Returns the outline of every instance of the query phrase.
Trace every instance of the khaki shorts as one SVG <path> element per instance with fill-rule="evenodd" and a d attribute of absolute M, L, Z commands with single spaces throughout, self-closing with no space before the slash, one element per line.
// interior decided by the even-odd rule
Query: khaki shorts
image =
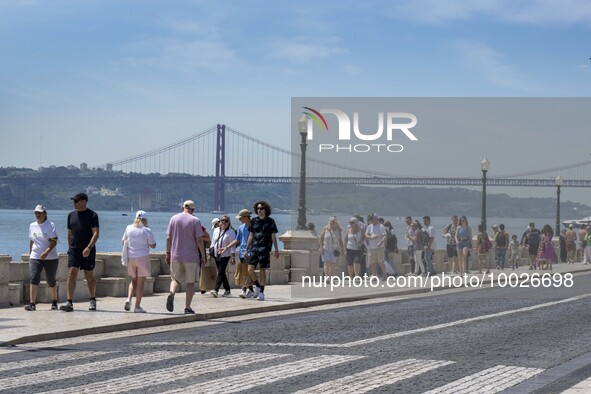
<path fill-rule="evenodd" d="M 383 263 L 385 260 L 385 249 L 384 247 L 380 247 L 376 249 L 368 249 L 367 253 L 368 255 L 368 260 L 370 264 Z"/>
<path fill-rule="evenodd" d="M 198 267 L 198 263 L 172 262 L 170 267 L 171 275 L 171 279 L 175 280 L 179 283 L 185 283 L 189 284 L 193 283 L 198 282 L 198 273 L 199 275 Z"/>

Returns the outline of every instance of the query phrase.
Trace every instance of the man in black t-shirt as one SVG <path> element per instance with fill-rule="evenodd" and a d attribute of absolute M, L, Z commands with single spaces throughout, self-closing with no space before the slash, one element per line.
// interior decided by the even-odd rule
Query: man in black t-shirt
<path fill-rule="evenodd" d="M 80 269 L 84 270 L 90 296 L 89 310 L 93 311 L 96 310 L 96 282 L 93 272 L 95 261 L 96 250 L 95 245 L 99 237 L 99 219 L 97 213 L 87 208 L 88 197 L 86 193 L 79 193 L 70 199 L 74 202 L 75 210 L 69 213 L 67 218 L 68 236 L 68 267 L 67 290 L 67 302 L 60 306 L 60 309 L 67 312 L 73 312 L 73 297 L 76 285 L 76 280 Z"/>
<path fill-rule="evenodd" d="M 254 209 L 258 216 L 252 219 L 247 230 L 250 232 L 246 247 L 248 259 L 248 274 L 255 285 L 254 296 L 260 301 L 264 301 L 265 297 L 264 293 L 264 289 L 266 282 L 266 270 L 270 268 L 270 253 L 274 245 L 275 252 L 273 256 L 277 259 L 279 255 L 276 233 L 278 232 L 274 219 L 270 218 L 271 208 L 269 204 L 264 201 L 260 201 L 254 204 Z M 259 265 L 260 283 L 254 271 Z"/>
<path fill-rule="evenodd" d="M 529 270 L 536 270 L 536 264 L 535 264 L 539 246 L 540 242 L 540 230 L 538 230 L 532 221 L 529 225 L 529 229 L 526 236 L 526 241 L 528 245 L 528 249 L 530 262 Z"/>

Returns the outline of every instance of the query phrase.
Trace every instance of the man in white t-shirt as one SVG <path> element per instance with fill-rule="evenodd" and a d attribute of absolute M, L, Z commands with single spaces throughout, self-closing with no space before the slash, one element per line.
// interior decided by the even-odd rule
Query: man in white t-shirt
<path fill-rule="evenodd" d="M 370 266 L 372 276 L 377 276 L 377 265 L 379 264 L 384 280 L 387 278 L 387 273 L 384 262 L 385 258 L 385 244 L 387 237 L 387 233 L 385 227 L 379 223 L 379 218 L 374 212 L 369 218 L 370 222 L 366 228 L 365 233 L 368 245 L 367 248 L 367 260 Z"/>

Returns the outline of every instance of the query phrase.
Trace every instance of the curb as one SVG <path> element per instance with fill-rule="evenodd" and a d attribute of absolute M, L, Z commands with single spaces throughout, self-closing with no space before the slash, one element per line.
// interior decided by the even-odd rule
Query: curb
<path fill-rule="evenodd" d="M 22 344 L 53 340 L 63 339 L 88 335 L 101 334 L 131 330 L 210 320 L 254 314 L 300 309 L 326 305 L 356 302 L 366 300 L 418 294 L 449 290 L 457 288 L 439 287 L 432 290 L 427 286 L 426 288 L 417 288 L 400 291 L 395 290 L 378 293 L 336 298 L 315 299 L 308 301 L 295 301 L 287 300 L 287 303 L 224 311 L 204 313 L 197 313 L 193 315 L 178 315 L 156 319 L 112 324 L 105 326 L 98 326 L 82 330 L 78 329 L 24 336 L 0 343 L 0 347 L 8 347 Z M 561 272 L 562 275 L 569 273 L 578 274 L 591 272 L 591 267 L 582 270 Z M 490 279 L 484 281 L 483 284 L 490 283 Z"/>

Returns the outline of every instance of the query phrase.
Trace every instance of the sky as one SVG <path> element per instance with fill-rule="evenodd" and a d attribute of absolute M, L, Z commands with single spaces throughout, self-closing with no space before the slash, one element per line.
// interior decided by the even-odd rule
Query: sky
<path fill-rule="evenodd" d="M 291 97 L 587 97 L 591 89 L 591 2 L 584 0 L 523 0 L 296 1 L 138 1 L 84 1 L 0 0 L 0 167 L 29 167 L 87 163 L 90 167 L 136 155 L 191 136 L 220 122 L 282 148 L 290 149 Z M 486 149 L 475 143 L 468 147 L 476 159 L 485 156 L 492 162 L 490 173 L 510 173 L 557 166 L 585 160 L 589 155 L 587 130 L 576 128 L 547 134 L 523 144 L 523 154 L 506 155 L 502 144 L 510 144 L 512 136 L 504 135 Z M 445 162 L 453 174 L 478 176 L 479 160 L 474 163 L 475 171 L 465 171 L 466 162 L 449 159 L 458 142 L 442 147 L 440 155 L 421 158 L 419 167 L 397 173 L 426 173 Z M 591 204 L 589 193 L 581 189 L 565 191 L 565 197 Z M 523 161 L 534 152 L 538 161 Z M 538 194 L 549 197 L 554 192 L 546 190 Z M 478 139 L 478 129 L 469 137 Z"/>

